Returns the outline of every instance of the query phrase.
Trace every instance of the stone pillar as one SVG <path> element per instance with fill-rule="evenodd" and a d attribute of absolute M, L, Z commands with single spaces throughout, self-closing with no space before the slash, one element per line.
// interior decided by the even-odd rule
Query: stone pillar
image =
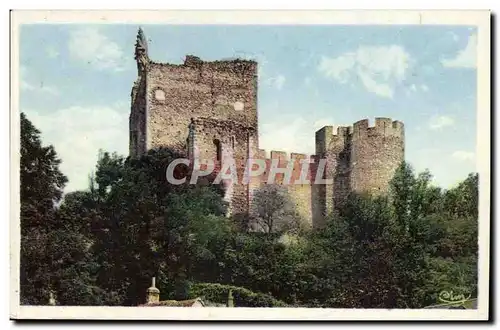
<path fill-rule="evenodd" d="M 155 287 L 155 277 L 153 277 L 152 280 L 152 285 L 151 287 L 147 289 L 147 302 L 148 304 L 157 303 L 159 302 L 159 296 L 160 292 L 158 288 Z"/>
<path fill-rule="evenodd" d="M 232 293 L 232 292 L 231 288 L 228 293 L 228 296 L 227 307 L 234 307 L 234 301 Z"/>
<path fill-rule="evenodd" d="M 55 306 L 56 304 L 56 300 L 54 295 L 52 291 L 51 291 L 49 295 L 49 300 L 48 304 L 51 306 Z"/>

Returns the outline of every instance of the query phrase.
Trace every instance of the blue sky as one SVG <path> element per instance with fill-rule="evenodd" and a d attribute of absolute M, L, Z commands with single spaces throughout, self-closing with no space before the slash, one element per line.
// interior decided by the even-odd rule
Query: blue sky
<path fill-rule="evenodd" d="M 454 185 L 476 169 L 476 56 L 477 32 L 475 28 L 464 26 L 340 26 L 336 25 L 268 26 L 195 26 L 151 25 L 143 24 L 143 29 L 149 41 L 149 57 L 156 62 L 182 63 L 186 54 L 196 55 L 206 60 L 240 57 L 255 59 L 259 62 L 259 91 L 258 98 L 260 137 L 260 148 L 314 154 L 314 131 L 326 125 L 349 125 L 362 118 L 389 117 L 405 122 L 406 132 L 406 159 L 419 171 L 428 168 L 434 176 L 434 183 L 446 188 Z M 54 145 L 63 162 L 61 168 L 70 180 L 66 191 L 87 188 L 89 173 L 94 169 L 99 148 L 128 155 L 128 119 L 130 108 L 130 91 L 137 74 L 133 54 L 138 25 L 22 25 L 20 36 L 20 107 L 41 131 L 44 143 Z"/>

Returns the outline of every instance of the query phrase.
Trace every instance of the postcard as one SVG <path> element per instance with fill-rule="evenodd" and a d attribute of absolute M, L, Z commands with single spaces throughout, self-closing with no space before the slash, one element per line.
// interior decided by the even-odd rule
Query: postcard
<path fill-rule="evenodd" d="M 490 191 L 490 12 L 477 11 L 11 11 L 11 27 L 11 312 L 11 319 L 224 320 L 489 320 Z"/>

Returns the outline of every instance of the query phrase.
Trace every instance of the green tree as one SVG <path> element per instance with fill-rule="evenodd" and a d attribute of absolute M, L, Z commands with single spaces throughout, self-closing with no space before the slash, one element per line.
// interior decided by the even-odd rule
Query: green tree
<path fill-rule="evenodd" d="M 170 162 L 183 156 L 167 149 L 159 149 L 150 151 L 139 159 L 130 159 L 123 161 L 117 156 L 103 153 L 99 159 L 95 176 L 95 190 L 99 197 L 99 213 L 102 220 L 94 226 L 95 242 L 93 248 L 98 263 L 102 266 L 98 276 L 98 281 L 103 288 L 112 292 L 122 292 L 124 305 L 135 305 L 144 302 L 145 293 L 152 276 L 157 276 L 162 294 L 170 298 L 182 298 L 186 296 L 189 284 L 200 270 L 199 264 L 204 263 L 210 265 L 214 265 L 214 243 L 230 229 L 225 216 L 226 206 L 222 199 L 223 191 L 217 185 L 189 185 L 190 169 L 179 165 L 176 176 L 189 176 L 185 184 L 175 185 L 168 182 L 166 178 L 166 169 Z M 205 278 L 215 271 L 207 269 L 198 276 Z"/>
<path fill-rule="evenodd" d="M 442 193 L 440 189 L 431 185 L 432 176 L 428 170 L 422 172 L 417 175 L 412 167 L 409 163 L 403 162 L 395 173 L 393 178 L 390 183 L 391 199 L 395 214 L 396 219 L 401 226 L 407 230 L 410 230 L 412 225 L 421 218 L 433 213 L 439 212 L 441 207 L 442 199 Z"/>
<path fill-rule="evenodd" d="M 461 294 L 477 296 L 477 289 L 478 271 L 477 267 L 478 243 L 478 174 L 470 174 L 467 178 L 452 189 L 445 191 L 443 211 L 433 217 L 433 221 L 440 230 L 434 230 L 440 234 L 435 235 L 433 245 L 436 249 L 429 255 L 428 262 L 430 266 L 430 277 L 424 288 L 429 303 L 436 303 L 439 292 L 444 291 L 452 291 L 456 294 Z"/>
<path fill-rule="evenodd" d="M 49 295 L 51 288 L 53 259 L 49 252 L 51 230 L 55 226 L 56 216 L 56 205 L 60 202 L 67 179 L 58 168 L 61 162 L 52 146 L 43 146 L 40 137 L 40 132 L 27 118 L 25 114 L 21 113 L 20 188 L 21 213 L 20 222 L 21 237 L 20 270 L 21 303 L 35 305 L 48 303 Z"/>
<path fill-rule="evenodd" d="M 40 135 L 41 133 L 27 118 L 23 112 L 21 114 L 20 184 L 21 212 L 21 231 L 24 235 L 33 228 L 44 226 L 53 219 L 56 204 L 61 200 L 63 192 L 67 179 L 61 172 L 59 168 L 61 161 L 58 157 L 53 146 L 42 146 Z"/>
<path fill-rule="evenodd" d="M 366 195 L 351 194 L 340 213 L 340 220 L 344 223 L 341 228 L 348 232 L 339 234 L 345 235 L 350 242 L 350 249 L 339 248 L 337 254 L 342 256 L 348 277 L 339 274 L 339 279 L 343 282 L 347 280 L 346 285 L 348 289 L 338 294 L 338 298 L 334 297 L 330 298 L 331 303 L 352 307 L 379 307 L 392 308 L 397 307 L 402 300 L 403 295 L 398 284 L 401 274 L 396 265 L 399 261 L 400 243 L 398 232 L 393 230 L 394 222 L 392 216 L 390 202 L 386 197 L 373 197 Z"/>
<path fill-rule="evenodd" d="M 297 231 L 301 226 L 301 220 L 297 213 L 296 207 L 289 195 L 288 191 L 285 187 L 275 184 L 266 184 L 259 189 L 254 193 L 253 202 L 254 209 L 253 210 L 252 224 L 256 230 L 262 231 L 266 233 L 293 231 Z"/>
<path fill-rule="evenodd" d="M 479 180 L 478 173 L 470 173 L 466 179 L 458 184 L 457 187 L 448 190 L 445 194 L 445 209 L 450 213 L 457 216 L 464 217 L 470 216 L 471 217 L 478 218 L 478 214 Z"/>
<path fill-rule="evenodd" d="M 404 272 L 400 285 L 407 293 L 406 300 L 410 299 L 410 306 L 423 306 L 435 302 L 436 295 L 445 288 L 453 287 L 457 290 L 463 290 L 466 285 L 474 292 L 477 285 L 477 244 L 478 178 L 477 174 L 471 174 L 455 188 L 443 191 L 430 185 L 431 176 L 427 171 L 416 175 L 409 164 L 404 163 L 397 171 L 391 184 L 395 217 L 400 225 L 399 234 L 401 244 L 412 257 L 401 258 L 399 266 Z"/>
<path fill-rule="evenodd" d="M 97 280 L 97 275 L 100 269 L 96 256 L 92 251 L 95 241 L 93 233 L 95 225 L 102 221 L 102 217 L 99 213 L 98 204 L 92 192 L 88 191 L 76 191 L 66 195 L 57 212 L 57 226 L 51 231 L 51 255 L 54 261 L 51 271 L 55 275 L 53 281 L 53 291 L 55 291 L 58 304 L 63 305 L 115 305 L 120 303 L 119 293 L 114 291 L 101 289 Z"/>

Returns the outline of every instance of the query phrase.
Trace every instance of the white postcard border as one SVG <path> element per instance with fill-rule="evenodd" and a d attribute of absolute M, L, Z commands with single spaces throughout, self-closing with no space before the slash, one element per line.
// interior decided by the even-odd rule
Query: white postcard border
<path fill-rule="evenodd" d="M 490 120 L 491 103 L 490 62 L 490 12 L 485 10 L 446 11 L 442 10 L 418 11 L 403 10 L 301 11 L 135 11 L 90 11 L 63 10 L 57 11 L 11 11 L 11 105 L 10 128 L 11 177 L 10 268 L 10 317 L 17 319 L 39 319 L 154 320 L 484 320 L 488 319 L 490 236 L 490 181 L 491 143 Z M 19 170 L 19 147 L 20 143 L 19 118 L 19 24 L 51 23 L 154 24 L 320 24 L 351 25 L 355 24 L 416 25 L 467 25 L 478 27 L 477 62 L 477 170 L 479 174 L 479 255 L 478 310 L 466 310 L 410 309 L 405 310 L 363 309 L 272 308 L 181 308 L 107 307 L 19 306 L 19 253 L 20 249 Z"/>

